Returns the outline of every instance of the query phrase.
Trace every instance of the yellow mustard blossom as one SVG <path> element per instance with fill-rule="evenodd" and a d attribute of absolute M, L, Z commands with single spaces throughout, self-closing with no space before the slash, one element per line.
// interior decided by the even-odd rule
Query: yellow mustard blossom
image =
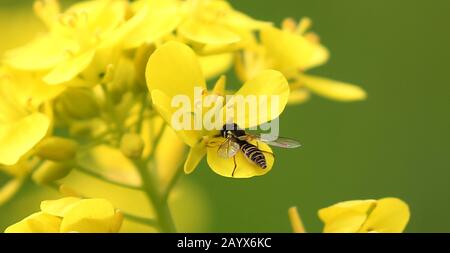
<path fill-rule="evenodd" d="M 0 72 L 0 102 L 0 165 L 5 165 L 10 166 L 15 164 L 40 141 L 43 139 L 49 129 L 51 122 L 48 112 L 42 107 L 45 102 L 50 100 L 62 92 L 63 87 L 53 87 L 45 84 L 32 74 L 2 69 Z"/>
<path fill-rule="evenodd" d="M 319 210 L 319 217 L 325 223 L 324 232 L 327 233 L 340 233 L 344 232 L 351 233 L 362 232 L 360 233 L 370 232 L 393 233 L 398 233 L 403 232 L 410 218 L 410 213 L 408 205 L 400 199 L 394 198 L 384 198 L 377 200 L 358 200 L 341 202 L 326 208 Z"/>
<path fill-rule="evenodd" d="M 49 200 L 41 202 L 40 211 L 29 216 L 19 222 L 8 227 L 4 232 L 9 233 L 55 233 L 59 232 L 63 233 L 68 232 L 93 232 L 102 233 L 119 231 L 122 223 L 123 217 L 122 213 L 114 208 L 110 202 L 104 199 L 82 199 L 74 197 L 67 197 L 57 200 Z"/>
<path fill-rule="evenodd" d="M 185 13 L 185 18 L 180 24 L 177 30 L 179 34 L 190 41 L 206 45 L 223 45 L 241 42 L 248 32 L 251 31 L 256 30 L 268 25 L 268 23 L 255 20 L 244 14 L 233 9 L 231 5 L 227 1 L 221 0 L 189 0 L 184 1 L 183 10 Z"/>
<path fill-rule="evenodd" d="M 366 98 L 366 91 L 355 85 L 306 74 L 304 72 L 315 67 L 322 65 L 328 61 L 329 55 L 328 51 L 324 46 L 320 44 L 318 36 L 308 30 L 311 24 L 311 20 L 307 18 L 303 18 L 298 25 L 291 19 L 286 19 L 283 24 L 282 29 L 271 26 L 267 26 L 261 29 L 260 38 L 261 43 L 257 43 L 255 39 L 252 46 L 247 48 L 242 54 L 238 60 L 236 67 L 239 77 L 245 80 L 252 77 L 260 71 L 267 68 L 272 68 L 281 71 L 290 82 L 291 94 L 289 103 L 298 103 L 306 101 L 309 97 L 309 91 L 331 99 L 341 101 L 351 101 L 362 100 Z"/>
<path fill-rule="evenodd" d="M 44 81 L 49 84 L 58 84 L 70 81 L 95 62 L 91 72 L 97 70 L 97 73 L 104 73 L 106 68 L 103 57 L 111 58 L 115 56 L 113 50 L 134 27 L 142 21 L 146 10 L 144 9 L 131 18 L 126 17 L 129 8 L 127 0 L 97 0 L 77 3 L 61 14 L 59 5 L 56 0 L 36 1 L 35 6 L 35 11 L 49 29 L 48 33 L 40 36 L 25 46 L 7 52 L 3 61 L 13 68 L 30 71 L 45 71 Z M 95 60 L 97 55 L 99 59 Z"/>
<path fill-rule="evenodd" d="M 164 38 L 176 31 L 180 38 L 193 43 L 197 43 L 203 46 L 221 46 L 241 42 L 247 36 L 247 33 L 262 28 L 270 23 L 255 20 L 244 14 L 233 9 L 231 5 L 226 1 L 222 0 L 189 0 L 185 1 L 175 0 L 140 0 L 131 4 L 131 10 L 136 13 L 143 9 L 147 9 L 144 20 L 135 26 L 124 41 L 124 48 L 136 48 L 145 43 L 157 43 Z"/>
<path fill-rule="evenodd" d="M 201 96 L 207 96 L 208 92 L 200 64 L 193 50 L 189 47 L 181 43 L 172 41 L 165 44 L 157 49 L 150 58 L 147 67 L 146 75 L 148 87 L 151 93 L 154 106 L 169 125 L 173 127 L 172 120 L 175 110 L 171 105 L 171 100 L 178 95 L 184 95 L 194 102 L 188 110 L 194 111 L 196 106 L 195 88 L 201 88 Z M 223 159 L 217 153 L 219 146 L 211 143 L 223 143 L 225 138 L 217 137 L 219 130 L 189 130 L 184 129 L 175 131 L 191 148 L 185 166 L 185 172 L 190 173 L 194 170 L 202 158 L 207 154 L 207 160 L 210 167 L 218 174 L 228 177 L 232 176 L 234 165 L 233 159 Z M 238 119 L 231 119 L 241 127 L 248 128 L 260 125 L 279 116 L 285 108 L 289 94 L 288 82 L 280 72 L 272 70 L 266 70 L 245 83 L 234 95 L 274 96 L 278 98 L 277 110 L 264 117 L 258 117 L 257 121 L 248 120 L 256 115 L 245 115 L 243 122 Z M 267 156 L 268 165 L 266 169 L 262 169 L 247 160 L 242 153 L 238 151 L 236 158 L 237 169 L 234 178 L 246 178 L 265 174 L 271 170 L 274 160 L 272 155 Z M 216 95 L 216 99 L 221 99 L 225 86 L 225 78 L 220 78 L 211 94 Z M 260 141 L 252 143 L 258 145 L 261 150 L 271 153 L 270 147 Z M 225 111 L 236 105 L 226 102 L 219 110 L 223 116 Z M 270 112 L 271 100 L 265 102 L 258 105 L 260 110 L 266 109 Z M 203 115 L 196 115 L 196 119 L 203 119 Z"/>

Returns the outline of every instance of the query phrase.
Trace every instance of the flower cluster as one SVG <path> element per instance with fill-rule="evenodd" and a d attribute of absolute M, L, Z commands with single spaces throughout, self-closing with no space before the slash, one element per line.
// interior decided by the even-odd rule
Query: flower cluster
<path fill-rule="evenodd" d="M 0 190 L 0 202 L 6 202 L 26 182 L 30 180 L 39 185 L 53 187 L 66 196 L 77 196 L 42 202 L 40 211 L 9 227 L 6 232 L 118 232 L 123 219 L 140 222 L 164 232 L 175 231 L 176 227 L 168 203 L 181 172 L 191 173 L 206 155 L 209 167 L 216 173 L 225 177 L 248 178 L 266 174 L 274 167 L 275 161 L 271 148 L 263 141 L 255 139 L 245 141 L 266 155 L 263 167 L 257 165 L 244 151 L 234 150 L 235 154 L 224 158 L 218 152 L 227 140 L 220 129 L 203 126 L 199 129 L 177 129 L 173 121 L 176 110 L 173 103 L 175 96 L 184 95 L 193 103 L 186 109 L 192 122 L 209 116 L 205 112 L 215 106 L 218 117 L 246 129 L 277 120 L 287 106 L 305 102 L 312 93 L 340 101 L 354 101 L 366 99 L 366 93 L 359 86 L 305 74 L 307 70 L 323 64 L 328 60 L 329 52 L 321 43 L 317 35 L 309 31 L 312 22 L 306 18 L 297 23 L 287 18 L 279 28 L 273 23 L 257 20 L 236 10 L 226 0 L 95 0 L 78 2 L 63 11 L 57 0 L 37 0 L 34 5 L 34 11 L 46 27 L 45 31 L 25 45 L 8 51 L 3 55 L 0 68 L 0 170 L 11 176 L 11 180 Z M 67 186 L 73 184 L 77 172 L 126 189 L 144 193 L 152 208 L 152 217 L 143 217 L 124 211 L 118 212 L 116 204 L 84 192 L 84 188 L 73 190 Z M 226 118 L 225 111 L 237 111 L 237 104 L 225 99 L 226 95 L 236 96 L 277 97 L 256 104 L 257 111 L 271 111 L 266 115 L 254 115 L 249 111 L 241 118 Z M 332 211 L 323 211 L 320 216 L 326 223 L 326 231 L 355 230 L 334 228 Z M 242 83 L 235 91 L 226 85 L 226 76 L 237 76 Z M 200 97 L 210 104 L 198 104 L 196 90 L 200 88 Z M 369 209 L 374 202 L 363 202 L 364 207 Z"/>

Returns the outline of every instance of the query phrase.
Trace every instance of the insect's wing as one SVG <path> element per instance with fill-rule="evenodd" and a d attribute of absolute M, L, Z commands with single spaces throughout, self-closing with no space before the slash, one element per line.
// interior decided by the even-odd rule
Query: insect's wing
<path fill-rule="evenodd" d="M 230 158 L 236 155 L 240 148 L 240 145 L 230 139 L 228 139 L 223 143 L 221 144 L 218 150 L 218 155 L 223 158 L 228 159 L 226 158 Z"/>
<path fill-rule="evenodd" d="M 264 142 L 272 146 L 275 146 L 283 148 L 296 148 L 301 147 L 301 144 L 297 141 L 289 138 L 279 137 L 278 139 L 273 141 L 270 141 Z"/>
<path fill-rule="evenodd" d="M 260 135 L 248 135 L 248 137 L 246 138 L 255 139 L 261 141 L 268 144 L 269 145 L 284 148 L 297 148 L 301 146 L 301 144 L 297 141 L 293 139 L 283 137 L 279 137 L 275 140 L 271 140 L 263 137 Z"/>

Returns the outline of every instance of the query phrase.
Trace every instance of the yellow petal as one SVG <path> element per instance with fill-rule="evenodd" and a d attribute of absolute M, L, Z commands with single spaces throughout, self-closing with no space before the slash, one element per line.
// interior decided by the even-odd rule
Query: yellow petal
<path fill-rule="evenodd" d="M 306 75 L 300 75 L 299 79 L 305 86 L 313 92 L 319 95 L 326 97 L 330 99 L 346 102 L 362 100 L 366 99 L 367 95 L 365 91 L 361 88 L 355 85 L 337 81 L 332 80 L 324 78 Z"/>
<path fill-rule="evenodd" d="M 126 13 L 129 4 L 125 1 L 118 0 L 106 1 L 100 0 L 102 1 L 83 1 L 77 2 L 73 4 L 63 13 L 71 18 L 74 14 L 88 18 L 84 19 L 75 19 L 75 21 L 79 21 L 81 28 L 86 29 L 93 34 L 100 35 L 110 34 L 112 32 L 118 27 L 120 23 L 124 22 Z M 71 29 L 70 24 L 67 28 Z"/>
<path fill-rule="evenodd" d="M 46 135 L 50 122 L 46 115 L 39 113 L 34 113 L 17 121 L 0 125 L 0 164 L 9 165 L 15 164 L 23 155 L 29 151 Z"/>
<path fill-rule="evenodd" d="M 114 208 L 110 202 L 106 200 L 102 199 L 86 199 L 79 201 L 76 205 L 66 212 L 61 224 L 61 232 L 90 232 L 94 233 L 111 232 L 113 227 L 116 227 L 115 220 L 115 212 Z"/>
<path fill-rule="evenodd" d="M 361 227 L 366 220 L 368 215 L 369 211 L 375 207 L 376 201 L 374 200 L 358 200 L 356 201 L 350 201 L 342 202 L 326 208 L 319 210 L 319 218 L 323 221 L 325 225 L 324 230 L 325 233 L 339 233 L 348 232 L 346 233 L 358 232 Z"/>
<path fill-rule="evenodd" d="M 290 95 L 289 97 L 288 104 L 299 104 L 304 103 L 309 100 L 310 96 L 310 92 L 306 89 L 295 89 L 290 91 Z"/>
<path fill-rule="evenodd" d="M 325 224 L 323 231 L 325 233 L 354 233 L 358 232 L 360 228 L 367 218 L 367 214 L 365 213 L 357 212 L 352 210 L 348 210 L 335 217 L 333 221 Z"/>
<path fill-rule="evenodd" d="M 55 200 L 50 200 L 42 201 L 40 207 L 40 208 L 42 212 L 53 216 L 64 217 L 68 211 L 81 201 L 81 199 L 80 198 L 72 197 L 67 197 Z"/>
<path fill-rule="evenodd" d="M 148 8 L 148 11 L 143 21 L 129 34 L 125 40 L 124 45 L 125 48 L 134 48 L 139 46 L 144 43 L 152 43 L 175 30 L 181 20 L 182 16 L 178 14 L 179 10 L 179 1 L 175 0 L 168 0 L 164 1 L 154 0 L 149 0 L 147 1 L 138 1 L 133 5 L 133 9 L 140 10 L 143 8 Z"/>
<path fill-rule="evenodd" d="M 198 43 L 207 44 L 227 44 L 236 43 L 240 41 L 241 37 L 236 33 L 229 29 L 225 26 L 211 22 L 202 22 L 202 20 L 192 18 L 183 22 L 178 28 L 178 33 L 182 36 L 190 40 Z"/>
<path fill-rule="evenodd" d="M 43 70 L 50 69 L 68 58 L 67 50 L 75 50 L 74 45 L 68 41 L 60 37 L 51 36 L 46 36 L 39 37 L 28 44 L 22 47 L 8 51 L 5 55 L 5 63 L 17 69 L 26 70 Z"/>
<path fill-rule="evenodd" d="M 168 125 L 172 127 L 181 139 L 188 145 L 192 147 L 196 145 L 200 141 L 201 137 L 201 131 L 192 130 L 188 130 L 178 129 L 172 125 L 172 117 L 175 113 L 175 109 L 171 105 L 169 97 L 165 94 L 159 90 L 153 90 L 151 93 L 153 104 L 155 108 L 167 123 Z M 189 118 L 191 123 L 190 127 L 193 127 L 193 123 L 194 119 L 193 115 L 190 112 L 181 116 Z M 192 129 L 194 128 L 189 128 Z"/>
<path fill-rule="evenodd" d="M 269 172 L 272 168 L 274 161 L 274 156 L 270 154 L 272 151 L 270 147 L 266 144 L 262 142 L 252 142 L 252 144 L 257 145 L 259 149 L 265 152 L 264 155 L 266 159 L 267 163 L 267 168 L 263 169 L 258 166 L 245 157 L 242 151 L 238 151 L 235 157 L 236 167 L 233 158 L 226 159 L 219 156 L 218 151 L 220 144 L 226 140 L 222 137 L 218 137 L 211 140 L 214 144 L 207 148 L 207 160 L 208 164 L 213 171 L 218 174 L 225 177 L 232 177 L 233 171 L 234 169 L 234 178 L 250 178 L 256 176 L 260 176 L 265 174 Z"/>
<path fill-rule="evenodd" d="M 267 26 L 261 30 L 261 42 L 265 45 L 269 57 L 274 61 L 276 68 L 283 72 L 288 72 L 302 70 L 306 70 L 321 65 L 327 61 L 329 57 L 329 54 L 327 49 L 321 45 L 313 42 L 300 35 L 287 31 L 283 31 L 274 27 Z"/>
<path fill-rule="evenodd" d="M 93 59 L 95 54 L 95 49 L 91 49 L 89 50 L 60 63 L 51 71 L 44 77 L 44 81 L 49 84 L 57 84 L 69 81 L 80 73 L 85 69 L 86 69 Z"/>
<path fill-rule="evenodd" d="M 385 198 L 378 200 L 376 206 L 372 212 L 370 213 L 369 217 L 359 232 L 370 232 L 374 231 L 384 233 L 398 233 L 403 232 L 409 220 L 410 214 L 409 208 L 407 204 L 401 200 L 396 198 Z"/>
<path fill-rule="evenodd" d="M 193 147 L 190 148 L 189 153 L 184 165 L 184 170 L 186 174 L 189 174 L 193 172 L 206 154 L 206 142 L 207 141 L 203 140 Z"/>
<path fill-rule="evenodd" d="M 14 196 L 21 187 L 24 181 L 23 178 L 15 178 L 13 179 L 12 179 L 0 188 L 0 206 L 5 203 Z"/>
<path fill-rule="evenodd" d="M 158 48 L 151 56 L 147 65 L 146 74 L 147 85 L 150 91 L 157 89 L 166 94 L 170 99 L 177 95 L 185 95 L 189 97 L 190 101 L 194 101 L 194 88 L 198 87 L 202 89 L 206 89 L 206 85 L 200 64 L 194 51 L 189 47 L 179 42 L 171 41 Z"/>
<path fill-rule="evenodd" d="M 249 16 L 241 12 L 235 10 L 231 10 L 231 11 L 227 13 L 226 20 L 225 22 L 227 26 L 229 26 L 237 30 L 241 31 L 251 31 L 264 28 L 272 25 L 272 23 L 270 22 L 256 20 Z M 222 6 L 216 6 L 219 8 L 225 8 Z M 229 4 L 225 1 L 222 1 L 222 3 Z M 218 1 L 213 1 L 218 3 L 220 2 Z"/>
<path fill-rule="evenodd" d="M 222 54 L 207 56 L 203 56 L 199 57 L 200 63 L 204 74 L 206 79 L 208 80 L 219 75 L 224 74 L 229 70 L 233 62 L 233 54 L 229 53 L 224 53 L 226 54 Z"/>
<path fill-rule="evenodd" d="M 139 10 L 132 18 L 128 19 L 125 23 L 121 25 L 116 29 L 112 33 L 106 40 L 101 43 L 100 47 L 104 48 L 108 48 L 113 47 L 118 44 L 121 43 L 125 44 L 130 37 L 134 34 L 135 30 L 138 26 L 142 24 L 143 20 L 144 20 L 148 10 L 147 8 L 142 8 L 144 9 Z M 136 47 L 140 45 L 139 43 Z"/>
<path fill-rule="evenodd" d="M 61 220 L 60 218 L 41 212 L 39 212 L 31 215 L 22 220 L 17 223 L 10 226 L 6 228 L 5 233 L 58 233 L 60 228 Z"/>
<path fill-rule="evenodd" d="M 255 20 L 244 14 L 233 9 L 233 8 L 227 1 L 219 0 L 214 1 L 185 1 L 186 7 L 191 7 L 192 13 L 189 13 L 190 19 L 186 21 L 180 26 L 179 31 L 182 35 L 193 41 L 206 44 L 226 44 L 241 41 L 243 33 L 249 33 L 256 29 L 258 29 L 269 24 L 270 23 Z"/>
<path fill-rule="evenodd" d="M 65 87 L 63 86 L 52 86 L 47 84 L 42 81 L 40 76 L 30 72 L 20 71 L 7 68 L 2 68 L 0 71 L 0 96 L 7 97 L 10 99 L 6 100 L 0 101 L 0 107 L 7 106 L 8 101 L 16 101 L 15 106 L 26 108 L 28 107 L 37 108 L 44 102 L 53 99 L 64 91 Z"/>
<path fill-rule="evenodd" d="M 264 70 L 248 81 L 243 85 L 235 95 L 235 99 L 233 102 L 233 99 L 226 104 L 222 113 L 226 122 L 235 122 L 242 128 L 248 128 L 260 125 L 276 118 L 282 113 L 287 103 L 289 96 L 289 86 L 287 80 L 280 72 L 273 70 Z M 240 117 L 239 109 L 242 104 L 242 100 L 236 99 L 240 97 L 244 98 L 246 103 L 244 117 Z M 230 118 L 229 110 L 234 110 L 234 118 Z M 252 102 L 251 98 L 256 98 L 257 103 Z M 253 110 L 257 107 L 257 112 Z"/>

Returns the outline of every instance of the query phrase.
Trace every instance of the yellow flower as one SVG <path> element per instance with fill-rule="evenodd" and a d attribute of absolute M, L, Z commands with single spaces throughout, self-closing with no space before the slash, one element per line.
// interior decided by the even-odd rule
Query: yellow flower
<path fill-rule="evenodd" d="M 227 1 L 221 0 L 189 0 L 184 2 L 183 9 L 185 13 L 185 18 L 180 24 L 177 31 L 180 35 L 189 40 L 198 43 L 206 45 L 222 45 L 236 43 L 241 41 L 249 31 L 252 31 L 268 25 L 268 23 L 255 20 L 244 14 L 233 9 L 231 5 Z"/>
<path fill-rule="evenodd" d="M 54 233 L 59 232 L 96 232 L 100 233 L 109 232 L 119 232 L 122 222 L 123 216 L 120 212 L 116 210 L 110 202 L 104 199 L 83 199 L 72 197 L 61 198 L 63 199 L 45 201 L 41 202 L 41 211 L 33 214 L 27 217 L 21 221 L 8 227 L 5 231 L 7 233 L 43 233 L 50 232 Z"/>
<path fill-rule="evenodd" d="M 42 106 L 45 102 L 53 98 L 63 91 L 63 87 L 59 87 L 49 86 L 43 83 L 32 74 L 10 71 L 6 69 L 0 69 L 0 103 L 0 164 L 10 166 L 15 164 L 41 140 L 47 134 L 51 121 L 47 111 Z"/>
<path fill-rule="evenodd" d="M 178 135 L 191 148 L 185 166 L 185 173 L 191 173 L 206 154 L 209 166 L 217 173 L 223 176 L 230 177 L 235 168 L 233 158 L 225 159 L 218 156 L 219 143 L 223 143 L 225 139 L 218 136 L 220 132 L 217 128 L 212 130 L 207 126 L 197 129 L 193 128 L 197 120 L 203 120 L 205 110 L 198 114 L 194 114 L 198 106 L 198 98 L 195 93 L 195 88 L 200 89 L 201 100 L 211 94 L 213 99 L 219 101 L 219 114 L 218 119 L 223 119 L 227 110 L 235 110 L 236 105 L 230 99 L 226 104 L 223 96 L 225 85 L 225 78 L 220 78 L 212 92 L 208 93 L 201 66 L 193 50 L 189 47 L 181 43 L 173 41 L 165 44 L 157 49 L 149 59 L 146 72 L 147 84 L 152 96 L 152 100 L 155 107 L 168 124 L 175 128 Z M 279 99 L 272 105 L 272 100 L 270 99 L 258 104 L 258 112 L 264 111 L 272 113 L 264 115 L 245 114 L 243 118 L 231 119 L 241 127 L 246 128 L 257 126 L 272 120 L 280 115 L 286 106 L 289 94 L 288 82 L 280 72 L 272 70 L 266 70 L 245 83 L 235 95 L 240 95 L 244 96 L 251 95 L 258 97 L 263 96 L 274 96 Z M 246 178 L 265 174 L 271 170 L 274 160 L 272 155 L 265 155 L 267 160 L 267 169 L 262 169 L 246 159 L 241 151 L 235 156 L 237 166 L 233 177 L 240 178 Z M 191 119 L 190 125 L 191 129 L 177 129 L 172 123 L 172 118 L 177 111 L 171 106 L 172 99 L 179 95 L 184 95 L 192 101 L 185 116 Z M 270 146 L 258 141 L 253 141 L 252 144 L 256 145 L 267 154 L 271 152 Z M 230 118 L 222 122 L 229 122 Z M 210 109 L 208 106 L 203 109 Z M 277 109 L 272 110 L 272 106 Z"/>
<path fill-rule="evenodd" d="M 147 10 L 142 22 L 135 26 L 124 40 L 123 44 L 125 48 L 136 48 L 145 43 L 159 43 L 170 35 L 176 30 L 181 39 L 185 39 L 191 42 L 199 44 L 203 46 L 207 45 L 212 46 L 221 46 L 241 42 L 245 38 L 247 33 L 267 25 L 269 23 L 254 20 L 246 15 L 233 9 L 229 3 L 223 0 L 189 0 L 185 1 L 175 0 L 140 0 L 131 4 L 131 9 L 135 14 L 143 9 Z"/>
<path fill-rule="evenodd" d="M 253 45 L 243 52 L 239 62 L 236 66 L 238 74 L 241 79 L 245 79 L 250 78 L 262 70 L 268 68 L 272 68 L 281 71 L 290 81 L 291 95 L 289 103 L 298 103 L 306 101 L 309 97 L 310 91 L 322 96 L 339 101 L 351 101 L 362 100 L 366 98 L 366 94 L 364 90 L 355 85 L 314 76 L 304 74 L 304 72 L 315 67 L 322 65 L 328 61 L 329 57 L 329 52 L 324 46 L 320 44 L 318 36 L 315 34 L 307 31 L 311 24 L 309 19 L 303 18 L 298 25 L 291 19 L 285 20 L 282 30 L 271 26 L 262 27 L 260 36 L 261 44 L 253 40 Z"/>
<path fill-rule="evenodd" d="M 325 223 L 324 232 L 334 233 L 347 232 L 351 233 L 364 232 L 400 233 L 404 230 L 409 220 L 410 214 L 409 208 L 407 204 L 401 200 L 396 198 L 385 198 L 377 200 L 359 200 L 342 202 L 323 209 L 319 210 L 319 217 Z"/>
<path fill-rule="evenodd" d="M 17 69 L 32 71 L 45 71 L 44 81 L 49 84 L 58 84 L 70 81 L 82 72 L 95 61 L 93 68 L 97 74 L 105 71 L 105 59 L 94 59 L 103 57 L 110 58 L 114 57 L 118 54 L 113 50 L 133 28 L 141 22 L 146 11 L 145 9 L 128 19 L 126 15 L 129 7 L 127 1 L 119 0 L 97 0 L 77 3 L 61 14 L 57 0 L 49 1 L 37 1 L 35 5 L 35 11 L 48 28 L 49 32 L 37 38 L 25 46 L 10 51 L 6 53 L 4 61 L 10 66 Z"/>

